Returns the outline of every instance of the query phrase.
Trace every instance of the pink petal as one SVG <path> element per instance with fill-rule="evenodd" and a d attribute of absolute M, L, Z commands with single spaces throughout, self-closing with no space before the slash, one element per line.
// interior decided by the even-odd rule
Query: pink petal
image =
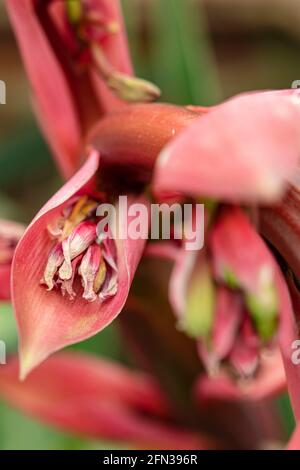
<path fill-rule="evenodd" d="M 251 225 L 249 220 L 243 210 L 237 207 L 230 207 L 222 212 L 213 227 L 210 238 L 210 243 L 213 256 L 213 260 L 216 277 L 223 281 L 229 271 L 233 275 L 241 288 L 254 293 L 257 291 L 260 279 L 269 270 L 271 280 L 274 276 L 274 263 L 271 255 L 263 240 L 254 229 Z"/>
<path fill-rule="evenodd" d="M 4 301 L 6 300 L 10 300 L 11 296 L 10 282 L 11 270 L 11 264 L 7 265 L 0 266 L 0 300 Z"/>
<path fill-rule="evenodd" d="M 299 101 L 294 99 L 293 93 L 261 92 L 237 96 L 198 118 L 166 146 L 157 160 L 154 183 L 154 190 L 158 195 L 165 192 L 179 192 L 194 196 L 206 196 L 230 201 L 263 202 L 270 202 L 280 198 L 284 189 L 286 179 L 292 175 L 298 160 L 300 139 L 299 118 Z"/>
<path fill-rule="evenodd" d="M 212 339 L 214 351 L 218 358 L 222 359 L 226 357 L 232 348 L 242 316 L 241 307 L 241 300 L 239 295 L 230 291 L 224 287 L 220 287 L 218 290 L 214 326 L 212 334 Z"/>
<path fill-rule="evenodd" d="M 156 258 L 164 260 L 174 261 L 175 262 L 179 256 L 181 251 L 177 245 L 170 241 L 171 242 L 157 242 L 153 243 L 149 242 L 145 250 L 145 256 L 150 257 Z"/>
<path fill-rule="evenodd" d="M 205 374 L 200 377 L 195 387 L 195 392 L 196 396 L 200 402 L 206 400 L 210 401 L 214 400 L 227 401 L 244 400 L 257 401 L 272 396 L 276 395 L 284 391 L 286 383 L 285 377 L 285 373 L 279 351 L 277 350 L 269 354 L 265 354 L 261 359 L 260 367 L 255 378 L 250 381 L 246 381 L 236 382 L 236 380 L 230 378 L 226 372 L 221 372 L 217 377 L 210 377 Z"/>
<path fill-rule="evenodd" d="M 217 279 L 243 291 L 247 308 L 255 324 L 255 328 L 260 337 L 265 340 L 270 340 L 274 335 L 277 329 L 279 308 L 278 303 L 278 296 L 275 283 L 275 264 L 272 256 L 264 242 L 251 225 L 245 213 L 239 207 L 230 207 L 221 212 L 212 230 L 210 243 L 213 256 L 214 271 Z"/>
<path fill-rule="evenodd" d="M 73 302 L 61 295 L 58 290 L 47 291 L 40 283 L 45 267 L 45 253 L 49 253 L 53 243 L 50 239 L 46 228 L 56 218 L 74 195 L 79 195 L 92 189 L 99 162 L 98 154 L 94 152 L 83 166 L 70 181 L 53 196 L 40 211 L 27 229 L 16 250 L 13 265 L 13 302 L 18 325 L 20 342 L 21 372 L 22 378 L 50 354 L 66 346 L 80 341 L 94 335 L 108 325 L 121 311 L 126 300 L 133 277 L 144 247 L 145 240 L 116 239 L 117 254 L 119 274 L 119 284 L 117 294 L 102 302 L 99 298 L 91 304 L 78 296 Z M 125 221 L 127 214 L 121 213 L 121 221 Z M 146 203 L 145 199 L 141 198 L 136 201 Z M 128 205 L 135 201 L 129 198 Z"/>
<path fill-rule="evenodd" d="M 12 259 L 14 250 L 14 247 L 22 236 L 25 230 L 25 226 L 19 223 L 7 220 L 0 219 L 0 300 L 10 300 L 11 294 L 10 284 L 11 264 Z M 3 255 L 2 250 L 6 251 Z"/>
<path fill-rule="evenodd" d="M 249 317 L 246 317 L 240 331 L 237 339 L 230 354 L 229 359 L 231 363 L 235 368 L 240 376 L 247 378 L 253 376 L 256 370 L 259 365 L 259 353 L 260 355 L 259 346 L 259 340 L 255 332 Z"/>
<path fill-rule="evenodd" d="M 127 370 L 124 367 L 82 354 L 70 352 L 55 355 L 34 371 L 25 382 L 18 382 L 18 365 L 16 360 L 12 360 L 7 366 L 0 371 L 0 395 L 23 411 L 48 423 L 78 434 L 89 437 L 121 440 L 142 448 L 194 449 L 212 446 L 209 440 L 167 424 L 165 420 L 169 415 L 169 410 L 164 397 L 156 383 L 146 375 Z"/>
<path fill-rule="evenodd" d="M 49 20 L 48 12 L 56 27 L 64 23 L 64 10 L 62 2 L 53 2 L 49 11 L 49 4 L 32 0 L 7 0 L 6 2 L 11 21 L 15 32 L 32 89 L 36 111 L 43 131 L 54 154 L 61 172 L 67 179 L 79 168 L 85 134 L 96 121 L 107 111 L 123 105 L 121 101 L 115 98 L 95 72 L 91 71 L 86 74 L 76 73 L 70 65 L 71 59 L 63 54 L 67 51 L 67 44 L 54 32 L 55 38 L 47 36 L 45 23 Z M 93 0 L 93 9 L 109 19 L 118 23 L 120 30 L 107 38 L 102 46 L 110 62 L 117 67 L 119 72 L 131 74 L 132 70 L 123 22 L 118 0 Z"/>
<path fill-rule="evenodd" d="M 25 226 L 24 225 L 17 222 L 12 221 L 3 219 L 0 219 L 0 237 L 7 239 L 15 240 L 19 240 L 22 236 L 25 230 Z"/>
<path fill-rule="evenodd" d="M 61 170 L 65 176 L 70 176 L 74 171 L 74 161 L 78 160 L 82 137 L 79 119 L 76 112 L 76 106 L 67 79 L 62 72 L 60 63 L 53 50 L 37 16 L 35 9 L 35 2 L 31 0 L 8 0 L 6 4 L 18 41 L 25 66 L 33 91 L 39 114 L 42 120 L 42 125 Z"/>
<path fill-rule="evenodd" d="M 233 347 L 237 334 L 240 325 L 243 317 L 243 307 L 240 295 L 234 292 L 232 292 L 223 286 L 220 286 L 217 290 L 216 305 L 213 329 L 212 328 L 211 343 L 208 348 L 204 341 L 199 341 L 198 346 L 198 352 L 209 374 L 214 374 L 218 369 L 220 362 L 228 356 Z"/>
<path fill-rule="evenodd" d="M 204 258 L 204 254 L 202 258 L 197 251 L 187 251 L 184 249 L 182 249 L 178 252 L 176 261 L 172 271 L 169 287 L 169 293 L 170 301 L 175 313 L 179 319 L 184 315 L 185 308 L 186 304 L 186 300 L 187 290 L 188 284 L 194 270 L 196 263 L 200 263 Z"/>

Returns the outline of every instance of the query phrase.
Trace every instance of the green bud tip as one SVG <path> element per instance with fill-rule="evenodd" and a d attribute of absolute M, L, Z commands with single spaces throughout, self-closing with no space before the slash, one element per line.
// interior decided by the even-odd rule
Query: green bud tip
<path fill-rule="evenodd" d="M 179 323 L 179 328 L 185 332 L 189 336 L 196 339 L 199 338 L 206 338 L 210 335 L 213 324 L 215 307 L 215 289 L 211 274 L 208 268 L 203 266 L 198 271 L 194 273 L 188 288 L 186 305 L 186 309 L 182 318 Z"/>

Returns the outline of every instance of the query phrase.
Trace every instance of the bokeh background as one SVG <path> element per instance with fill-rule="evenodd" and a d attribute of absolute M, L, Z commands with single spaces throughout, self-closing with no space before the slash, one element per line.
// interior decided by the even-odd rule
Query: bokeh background
<path fill-rule="evenodd" d="M 300 79 L 300 0 L 122 0 L 133 59 L 137 75 L 154 81 L 162 89 L 162 100 L 182 104 L 210 105 L 239 92 L 256 89 L 289 88 L 294 80 Z M 29 88 L 16 45 L 5 11 L 4 0 L 0 0 L 0 79 L 5 81 L 7 86 L 7 104 L 0 107 L 0 218 L 13 219 L 27 223 L 59 186 L 61 182 L 36 123 L 31 107 Z M 0 449 L 62 449 L 121 448 L 122 444 L 103 442 L 93 442 L 63 433 L 28 418 L 0 401 Z M 115 322 L 102 333 L 74 348 L 113 358 L 126 363 L 129 359 L 120 342 L 118 326 Z M 0 339 L 6 342 L 9 354 L 17 350 L 16 330 L 10 305 L 3 303 L 0 307 Z M 283 417 L 287 435 L 291 432 L 293 421 L 288 398 L 284 397 L 278 400 L 278 408 Z"/>

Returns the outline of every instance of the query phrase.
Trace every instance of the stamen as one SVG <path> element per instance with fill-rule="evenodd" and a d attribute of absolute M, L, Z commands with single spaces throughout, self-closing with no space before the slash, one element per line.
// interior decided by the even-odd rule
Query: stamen
<path fill-rule="evenodd" d="M 113 254 L 112 249 L 109 245 L 110 239 L 105 239 L 102 243 L 102 249 L 103 259 L 105 260 L 108 272 L 102 286 L 102 288 L 99 296 L 103 300 L 115 295 L 117 291 L 118 287 L 118 270 Z"/>
<path fill-rule="evenodd" d="M 86 195 L 80 198 L 75 205 L 69 217 L 65 221 L 62 232 L 61 237 L 62 240 L 69 236 L 73 229 L 81 222 L 85 220 L 87 216 L 97 208 L 98 203 L 90 198 Z"/>
<path fill-rule="evenodd" d="M 101 259 L 99 268 L 96 276 L 94 282 L 94 289 L 95 293 L 99 293 L 100 290 L 104 283 L 106 277 L 107 271 L 106 264 L 103 257 Z"/>
<path fill-rule="evenodd" d="M 84 290 L 83 297 L 90 302 L 96 300 L 97 296 L 94 290 L 94 284 L 99 268 L 101 260 L 101 250 L 98 244 L 94 244 L 89 247 L 84 256 L 78 271 L 79 275 L 82 277 L 82 282 Z"/>
<path fill-rule="evenodd" d="M 44 272 L 44 276 L 42 280 L 41 281 L 42 284 L 46 284 L 48 288 L 48 290 L 52 290 L 54 286 L 54 284 L 53 280 L 56 273 L 58 269 L 61 265 L 63 263 L 64 257 L 61 243 L 59 243 L 55 245 L 50 253 L 46 267 Z"/>
<path fill-rule="evenodd" d="M 96 225 L 91 222 L 81 222 L 72 232 L 67 239 L 65 239 L 62 243 L 63 252 L 64 256 L 64 261 L 59 271 L 59 275 L 60 279 L 65 280 L 71 279 L 72 275 L 72 268 L 71 261 L 76 257 L 85 251 L 96 239 L 97 234 L 96 231 Z"/>
<path fill-rule="evenodd" d="M 77 267 L 79 264 L 83 256 L 79 256 L 73 260 L 71 264 L 72 264 L 72 275 L 71 279 L 67 280 L 64 280 L 58 279 L 57 283 L 62 285 L 61 286 L 61 290 L 64 297 L 67 293 L 68 295 L 70 300 L 74 300 L 75 296 L 76 298 L 76 294 L 73 289 L 73 285 L 76 274 Z"/>
<path fill-rule="evenodd" d="M 77 294 L 73 287 L 76 280 L 76 275 L 80 275 L 83 288 L 82 297 L 90 303 L 98 299 L 104 300 L 116 294 L 118 287 L 118 272 L 116 248 L 114 241 L 105 235 L 97 237 L 97 218 L 95 210 L 99 202 L 86 195 L 73 199 L 71 205 L 64 209 L 63 224 L 61 222 L 62 217 L 59 217 L 53 227 L 60 225 L 59 241 L 55 244 L 50 253 L 41 283 L 46 284 L 49 291 L 55 286 L 59 287 L 63 296 L 67 294 L 70 300 L 74 300 Z"/>
<path fill-rule="evenodd" d="M 113 272 L 109 278 L 107 283 L 105 282 L 99 296 L 103 300 L 113 296 L 117 293 L 118 287 L 118 274 L 115 270 Z"/>

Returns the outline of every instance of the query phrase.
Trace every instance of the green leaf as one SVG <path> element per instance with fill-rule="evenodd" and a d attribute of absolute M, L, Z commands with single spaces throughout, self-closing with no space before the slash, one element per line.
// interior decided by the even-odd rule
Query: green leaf
<path fill-rule="evenodd" d="M 154 82 L 163 90 L 163 100 L 174 101 L 180 104 L 196 104 L 207 105 L 215 103 L 220 99 L 220 87 L 217 75 L 214 55 L 208 36 L 201 4 L 190 0 L 157 0 L 152 2 L 152 19 L 154 34 L 154 56 L 153 60 L 154 68 Z"/>

